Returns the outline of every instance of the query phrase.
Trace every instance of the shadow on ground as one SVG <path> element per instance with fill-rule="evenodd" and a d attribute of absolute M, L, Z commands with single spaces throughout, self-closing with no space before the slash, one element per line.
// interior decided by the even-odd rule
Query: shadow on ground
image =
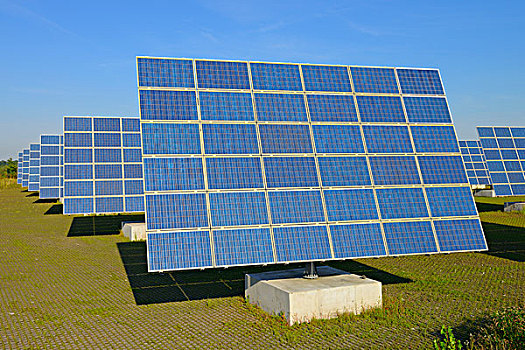
<path fill-rule="evenodd" d="M 275 270 L 279 270 L 303 267 L 304 264 L 277 265 L 240 267 L 185 271 L 177 271 L 165 273 L 148 273 L 146 258 L 146 242 L 124 242 L 116 243 L 137 305 L 184 301 L 237 296 L 244 295 L 244 274 L 249 273 L 254 273 Z M 385 284 L 408 283 L 412 281 L 354 261 L 330 262 L 329 265 L 355 274 L 362 275 L 378 280 Z"/>
<path fill-rule="evenodd" d="M 485 254 L 520 262 L 525 262 L 525 228 L 483 222 L 482 224 L 489 249 Z"/>
<path fill-rule="evenodd" d="M 33 203 L 38 204 L 42 204 L 42 203 L 46 204 L 55 203 L 57 202 L 57 199 L 38 199 L 33 202 Z"/>
<path fill-rule="evenodd" d="M 119 214 L 119 215 L 88 216 L 74 217 L 67 235 L 69 237 L 105 235 L 116 235 L 120 234 L 120 230 L 123 222 L 145 222 L 144 214 L 130 215 L 123 215 Z"/>
<path fill-rule="evenodd" d="M 499 211 L 503 211 L 504 209 L 504 205 L 502 204 L 484 203 L 476 202 L 476 206 L 478 210 L 478 212 L 486 212 Z"/>
<path fill-rule="evenodd" d="M 39 196 L 39 193 L 37 192 L 32 192 L 27 195 L 25 196 L 28 197 L 35 197 Z M 27 189 L 25 192 L 28 192 Z M 21 191 L 23 192 L 25 191 Z"/>
<path fill-rule="evenodd" d="M 63 204 L 59 203 L 55 203 L 57 204 L 53 204 L 44 214 L 45 215 L 56 215 L 63 214 Z"/>

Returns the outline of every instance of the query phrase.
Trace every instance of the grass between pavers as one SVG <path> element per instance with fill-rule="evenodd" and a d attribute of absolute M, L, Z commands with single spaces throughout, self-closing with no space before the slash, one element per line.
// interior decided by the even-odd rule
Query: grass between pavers
<path fill-rule="evenodd" d="M 147 273 L 145 243 L 129 242 L 118 234 L 121 221 L 137 221 L 141 216 L 96 217 L 62 216 L 60 204 L 39 201 L 37 197 L 19 188 L 0 190 L 0 345 L 5 349 L 36 348 L 246 348 L 252 349 L 265 348 L 431 348 L 433 339 L 438 338 L 441 325 L 451 326 L 459 339 L 466 339 L 472 330 L 471 325 L 500 309 L 525 304 L 525 221 L 522 213 L 501 213 L 504 201 L 498 198 L 476 198 L 489 246 L 489 252 L 395 257 L 332 262 L 328 265 L 379 280 L 383 283 L 384 307 L 358 316 L 346 315 L 330 320 L 320 320 L 290 327 L 280 317 L 270 316 L 244 301 L 244 273 L 296 267 L 294 264 L 263 267 L 247 267 L 152 274 Z"/>

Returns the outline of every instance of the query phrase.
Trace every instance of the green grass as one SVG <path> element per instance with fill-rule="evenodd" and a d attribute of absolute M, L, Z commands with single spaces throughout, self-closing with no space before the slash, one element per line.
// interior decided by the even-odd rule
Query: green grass
<path fill-rule="evenodd" d="M 525 221 L 522 213 L 501 213 L 503 200 L 495 198 L 476 198 L 489 246 L 489 252 L 393 257 L 332 262 L 328 265 L 379 280 L 383 283 L 384 308 L 366 312 L 359 316 L 345 315 L 329 320 L 319 320 L 289 327 L 281 317 L 269 315 L 244 301 L 244 273 L 294 267 L 298 265 L 281 265 L 148 274 L 145 260 L 146 248 L 144 242 L 130 242 L 118 234 L 118 225 L 122 220 L 137 219 L 129 216 L 98 218 L 60 215 L 58 203 L 43 203 L 19 188 L 0 189 L 0 344 L 5 348 L 47 348 L 60 349 L 83 348 L 176 348 L 199 349 L 203 348 L 294 349 L 300 348 L 321 349 L 371 348 L 382 349 L 432 348 L 434 339 L 439 339 L 442 325 L 451 326 L 455 336 L 463 341 L 468 339 L 473 326 L 502 309 L 525 305 Z"/>
<path fill-rule="evenodd" d="M 17 179 L 15 178 L 0 178 L 0 190 L 4 189 L 8 189 L 21 188 L 19 184 L 17 184 Z"/>

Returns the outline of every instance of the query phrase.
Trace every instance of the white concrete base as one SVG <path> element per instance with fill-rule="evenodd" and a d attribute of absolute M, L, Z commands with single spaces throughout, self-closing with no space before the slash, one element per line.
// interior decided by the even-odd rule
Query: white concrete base
<path fill-rule="evenodd" d="M 124 222 L 122 226 L 122 231 L 124 236 L 128 238 L 132 241 L 142 241 L 146 240 L 146 224 L 144 223 L 132 222 Z"/>
<path fill-rule="evenodd" d="M 481 197 L 496 197 L 495 192 L 494 190 L 479 190 L 481 191 L 476 191 L 474 194 L 474 196 Z"/>
<path fill-rule="evenodd" d="M 372 308 L 382 308 L 382 286 L 381 282 L 355 275 L 327 266 L 321 266 L 317 268 L 319 279 L 303 279 L 303 269 L 294 269 L 245 275 L 245 296 L 248 302 L 257 305 L 267 312 L 274 315 L 284 315 L 290 325 L 297 323 L 310 321 L 314 318 L 321 319 L 333 318 L 343 313 L 359 314 L 365 310 Z"/>
<path fill-rule="evenodd" d="M 525 203 L 521 202 L 508 202 L 504 203 L 504 210 L 505 212 L 518 211 L 525 211 Z"/>

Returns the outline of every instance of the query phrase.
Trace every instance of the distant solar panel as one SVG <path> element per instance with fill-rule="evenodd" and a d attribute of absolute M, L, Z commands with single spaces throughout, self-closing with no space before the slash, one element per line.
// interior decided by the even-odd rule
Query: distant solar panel
<path fill-rule="evenodd" d="M 477 127 L 478 133 L 493 187 L 497 196 L 525 195 L 525 127 Z"/>
<path fill-rule="evenodd" d="M 491 183 L 489 174 L 480 141 L 476 140 L 466 140 L 462 141 L 459 141 L 460 148 L 462 156 L 467 172 L 467 176 L 471 185 L 490 185 Z"/>
<path fill-rule="evenodd" d="M 23 176 L 23 152 L 19 152 L 18 154 L 17 173 L 17 184 L 22 184 Z"/>
<path fill-rule="evenodd" d="M 144 212 L 144 189 L 143 184 L 140 118 L 126 117 L 83 117 L 65 116 L 64 121 L 64 147 L 63 156 L 64 162 L 63 183 L 64 214 L 93 214 Z"/>
<path fill-rule="evenodd" d="M 148 261 L 150 271 L 337 259 L 391 255 L 483 250 L 487 248 L 468 182 L 438 71 L 433 69 L 409 69 L 175 59 L 137 57 L 144 160 Z"/>
<path fill-rule="evenodd" d="M 41 149 L 40 164 L 40 191 L 39 195 L 41 199 L 63 198 L 63 135 L 41 135 L 40 140 Z"/>
<path fill-rule="evenodd" d="M 29 170 L 30 150 L 28 149 L 24 149 L 23 152 L 22 172 L 22 187 L 28 187 L 29 181 Z"/>
<path fill-rule="evenodd" d="M 40 163 L 40 144 L 36 143 L 30 145 L 29 168 L 28 191 L 39 191 L 39 185 Z"/>

